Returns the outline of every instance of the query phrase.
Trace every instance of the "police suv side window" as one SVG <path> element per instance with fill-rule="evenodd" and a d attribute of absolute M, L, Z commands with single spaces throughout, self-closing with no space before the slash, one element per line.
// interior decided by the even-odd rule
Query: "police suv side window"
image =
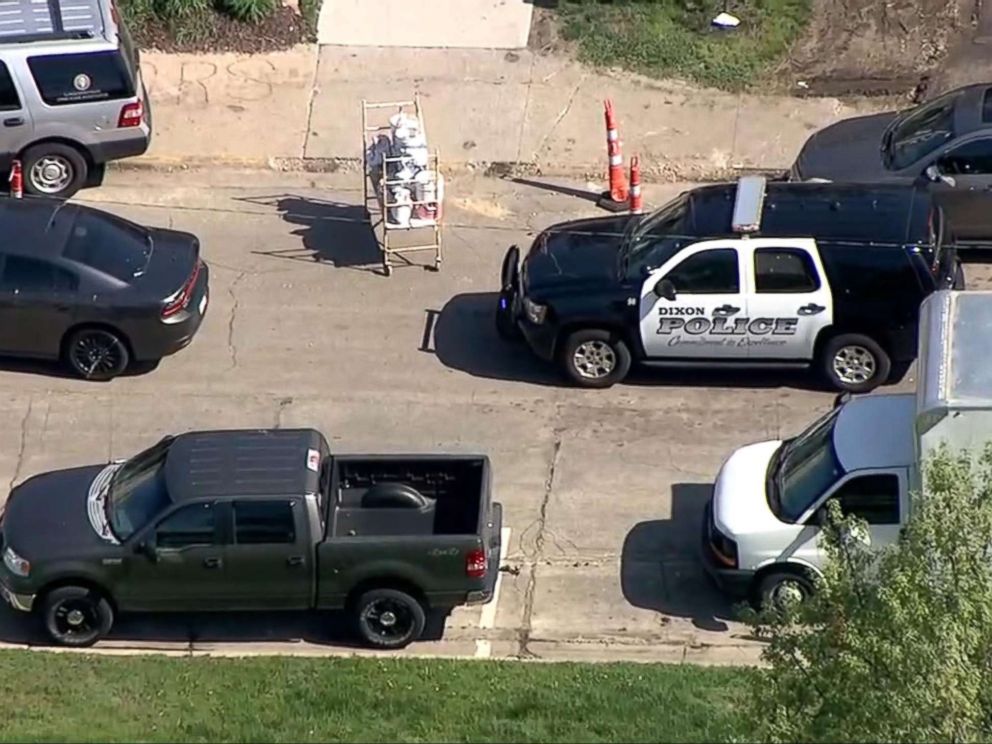
<path fill-rule="evenodd" d="M 838 499 L 843 516 L 855 515 L 863 519 L 869 524 L 899 524 L 899 478 L 892 474 L 876 474 L 852 478 L 839 488 L 832 498 Z"/>
<path fill-rule="evenodd" d="M 812 292 L 820 288 L 820 281 L 811 257 L 806 251 L 786 248 L 762 248 L 756 250 L 754 255 L 756 291 L 760 293 L 801 293 Z"/>
<path fill-rule="evenodd" d="M 21 104 L 18 93 L 6 65 L 0 61 L 0 111 L 13 111 L 21 109 Z"/>
<path fill-rule="evenodd" d="M 738 260 L 738 252 L 734 249 L 715 249 L 702 251 L 685 259 L 667 274 L 665 278 L 671 281 L 678 293 L 697 294 L 732 294 L 740 292 L 740 284 Z"/>

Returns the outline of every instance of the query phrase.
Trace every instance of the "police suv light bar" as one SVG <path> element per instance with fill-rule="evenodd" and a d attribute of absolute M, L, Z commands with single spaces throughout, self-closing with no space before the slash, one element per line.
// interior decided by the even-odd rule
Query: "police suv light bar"
<path fill-rule="evenodd" d="M 758 231 L 760 228 L 767 181 L 764 176 L 744 176 L 739 179 L 736 194 L 731 229 L 736 233 L 749 233 Z"/>

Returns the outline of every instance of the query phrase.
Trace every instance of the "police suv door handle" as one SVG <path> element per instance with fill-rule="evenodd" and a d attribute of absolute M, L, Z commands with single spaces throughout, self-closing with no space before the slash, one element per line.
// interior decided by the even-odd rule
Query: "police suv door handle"
<path fill-rule="evenodd" d="M 800 316 L 809 316 L 817 314 L 825 310 L 826 306 L 822 306 L 812 303 L 811 303 L 797 309 Z"/>
<path fill-rule="evenodd" d="M 24 124 L 24 119 L 21 117 L 11 117 L 3 120 L 4 126 L 9 127 L 13 127 L 20 126 Z"/>
<path fill-rule="evenodd" d="M 714 316 L 720 316 L 725 317 L 733 315 L 740 311 L 740 307 L 736 307 L 726 304 L 725 305 L 715 308 L 713 312 Z"/>

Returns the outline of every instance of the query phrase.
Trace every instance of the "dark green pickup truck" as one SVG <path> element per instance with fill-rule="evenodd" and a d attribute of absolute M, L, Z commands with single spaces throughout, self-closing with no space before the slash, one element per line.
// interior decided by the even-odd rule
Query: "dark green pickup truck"
<path fill-rule="evenodd" d="M 11 492 L 0 520 L 0 594 L 15 609 L 38 612 L 51 639 L 62 645 L 88 646 L 108 633 L 118 612 L 348 609 L 363 640 L 376 648 L 400 648 L 421 637 L 427 611 L 491 600 L 499 566 L 502 508 L 491 500 L 490 460 L 483 456 L 333 456 L 320 432 L 307 429 L 194 432 L 169 437 L 127 461 L 42 474 L 26 481 Z"/>

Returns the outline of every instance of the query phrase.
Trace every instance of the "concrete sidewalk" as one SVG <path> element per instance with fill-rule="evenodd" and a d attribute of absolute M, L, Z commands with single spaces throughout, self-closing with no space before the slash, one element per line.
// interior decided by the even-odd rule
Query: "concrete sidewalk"
<path fill-rule="evenodd" d="M 326 46 L 256 56 L 144 54 L 143 62 L 154 108 L 155 137 L 149 155 L 137 161 L 157 166 L 217 161 L 288 168 L 323 170 L 353 166 L 361 159 L 360 100 L 403 100 L 420 91 L 431 146 L 440 149 L 443 169 L 453 173 L 473 170 L 601 178 L 605 162 L 603 98 L 612 98 L 619 116 L 625 157 L 640 154 L 646 177 L 655 180 L 706 180 L 730 176 L 739 169 L 786 169 L 810 132 L 842 118 L 878 110 L 885 105 L 877 100 L 846 104 L 835 99 L 804 99 L 732 94 L 675 83 L 593 71 L 573 62 L 524 52 Z"/>

